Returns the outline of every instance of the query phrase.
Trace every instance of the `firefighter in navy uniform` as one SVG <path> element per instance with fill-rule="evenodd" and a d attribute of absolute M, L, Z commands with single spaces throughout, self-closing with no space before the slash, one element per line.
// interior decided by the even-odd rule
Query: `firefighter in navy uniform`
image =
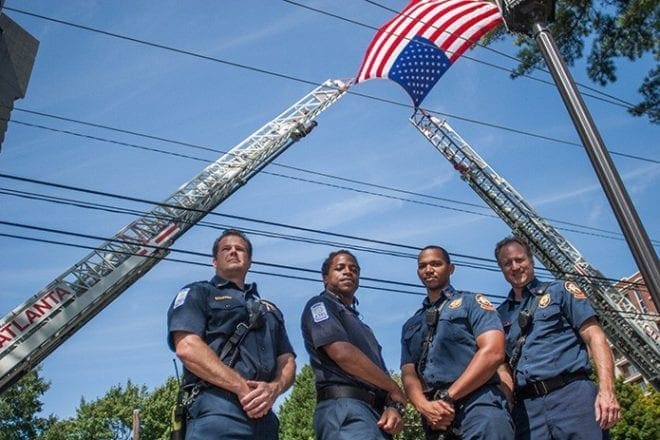
<path fill-rule="evenodd" d="M 512 286 L 509 296 L 498 308 L 507 336 L 508 365 L 512 367 L 515 401 L 513 413 L 517 439 L 592 439 L 609 438 L 606 431 L 620 419 L 620 407 L 615 395 L 612 352 L 585 293 L 573 281 L 555 281 L 551 283 L 540 283 L 535 277 L 531 250 L 525 242 L 515 237 L 507 237 L 496 245 L 495 256 L 505 278 Z M 587 346 L 592 357 L 600 379 L 597 387 L 589 378 L 591 368 Z"/>
<path fill-rule="evenodd" d="M 340 250 L 330 254 L 322 265 L 322 273 L 325 290 L 308 301 L 302 312 L 301 325 L 305 346 L 310 356 L 310 362 L 315 375 L 317 402 L 313 422 L 314 431 L 318 440 L 372 440 L 389 439 L 403 428 L 402 418 L 406 402 L 406 398 L 399 386 L 391 379 L 381 354 L 381 349 L 371 329 L 362 322 L 356 309 L 355 293 L 358 287 L 360 269 L 356 259 L 349 251 Z"/>
<path fill-rule="evenodd" d="M 290 387 L 295 377 L 295 355 L 286 332 L 281 312 L 271 303 L 260 299 L 255 284 L 244 283 L 251 262 L 252 246 L 248 239 L 239 230 L 225 230 L 213 245 L 213 258 L 216 274 L 209 282 L 195 282 L 183 288 L 174 299 L 168 312 L 168 342 L 185 367 L 184 381 L 190 393 L 186 434 L 186 440 L 235 439 L 278 439 L 279 422 L 271 409 L 276 398 Z"/>
<path fill-rule="evenodd" d="M 499 386 L 499 379 L 496 373 L 498 367 L 504 359 L 504 349 L 505 341 L 502 326 L 494 307 L 484 295 L 454 290 L 450 283 L 450 275 L 454 272 L 454 267 L 446 250 L 438 246 L 428 246 L 419 253 L 417 274 L 428 291 L 421 308 L 403 325 L 401 343 L 401 363 L 402 379 L 406 393 L 421 416 L 427 439 L 513 439 L 513 425 L 508 411 L 506 398 Z"/>

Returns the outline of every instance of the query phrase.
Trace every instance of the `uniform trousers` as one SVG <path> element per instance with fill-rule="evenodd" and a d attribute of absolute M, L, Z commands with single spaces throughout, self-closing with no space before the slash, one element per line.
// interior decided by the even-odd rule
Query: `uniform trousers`
<path fill-rule="evenodd" d="M 256 419 L 249 418 L 244 411 L 236 395 L 227 391 L 216 388 L 204 388 L 195 398 L 189 407 L 186 434 L 185 440 L 278 440 L 279 422 L 272 410 L 263 417 Z"/>
<path fill-rule="evenodd" d="M 459 435 L 462 440 L 513 440 L 514 436 L 513 423 L 508 410 L 505 396 L 496 385 L 485 385 L 457 402 L 455 409 L 455 416 L 452 431 Z M 431 430 L 424 426 L 427 438 L 433 438 L 433 433 L 439 432 Z"/>
<path fill-rule="evenodd" d="M 363 401 L 351 398 L 334 398 L 318 402 L 314 413 L 313 426 L 317 440 L 389 440 L 393 438 L 378 428 L 377 423 L 381 416 L 373 407 Z"/>
<path fill-rule="evenodd" d="M 545 395 L 517 401 L 514 406 L 513 417 L 516 428 L 516 440 L 547 440 L 551 439 L 572 440 L 610 439 L 608 433 L 602 431 L 596 421 L 594 404 L 597 392 L 596 386 L 591 380 L 583 379 L 574 381 Z"/>

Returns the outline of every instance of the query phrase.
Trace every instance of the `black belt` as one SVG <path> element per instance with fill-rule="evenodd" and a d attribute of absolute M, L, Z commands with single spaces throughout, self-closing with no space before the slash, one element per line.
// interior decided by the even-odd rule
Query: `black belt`
<path fill-rule="evenodd" d="M 326 400 L 337 398 L 350 398 L 359 400 L 366 403 L 381 413 L 384 407 L 384 398 L 380 398 L 373 392 L 357 387 L 342 385 L 333 385 L 335 386 L 330 386 L 317 390 L 317 401 L 320 402 Z"/>
<path fill-rule="evenodd" d="M 548 379 L 529 383 L 515 390 L 515 399 L 518 400 L 526 399 L 546 395 L 553 391 L 562 387 L 576 380 L 584 379 L 588 379 L 587 373 L 583 371 L 577 371 L 579 372 L 567 373 Z"/>
<path fill-rule="evenodd" d="M 436 396 L 441 392 L 448 389 L 454 382 L 449 382 L 447 383 L 437 383 L 432 387 L 427 389 L 423 392 L 425 396 L 428 400 L 438 400 L 440 399 Z"/>

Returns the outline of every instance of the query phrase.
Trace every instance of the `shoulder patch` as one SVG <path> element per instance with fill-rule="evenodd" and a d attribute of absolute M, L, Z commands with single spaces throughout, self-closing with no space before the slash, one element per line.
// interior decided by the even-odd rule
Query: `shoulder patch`
<path fill-rule="evenodd" d="M 495 308 L 485 295 L 481 294 L 476 294 L 475 299 L 476 301 L 482 309 L 490 311 L 495 311 Z"/>
<path fill-rule="evenodd" d="M 275 304 L 269 301 L 262 299 L 260 299 L 259 302 L 264 305 L 269 312 L 275 311 L 279 311 L 279 310 Z"/>
<path fill-rule="evenodd" d="M 451 309 L 455 309 L 459 308 L 462 304 L 462 297 L 460 298 L 455 299 L 448 304 L 448 308 Z"/>
<path fill-rule="evenodd" d="M 320 322 L 325 320 L 329 318 L 327 311 L 323 302 L 319 302 L 311 306 L 311 308 L 310 308 L 314 322 Z"/>
<path fill-rule="evenodd" d="M 539 308 L 546 308 L 551 302 L 551 297 L 549 293 L 545 293 L 540 299 L 538 305 Z"/>
<path fill-rule="evenodd" d="M 586 293 L 574 282 L 572 281 L 566 281 L 564 284 L 564 288 L 570 293 L 571 293 L 574 298 L 579 299 L 586 299 L 587 297 Z"/>
<path fill-rule="evenodd" d="M 180 290 L 174 299 L 173 308 L 176 308 L 180 306 L 184 303 L 188 293 L 189 293 L 190 289 L 191 288 L 185 288 L 181 290 Z"/>

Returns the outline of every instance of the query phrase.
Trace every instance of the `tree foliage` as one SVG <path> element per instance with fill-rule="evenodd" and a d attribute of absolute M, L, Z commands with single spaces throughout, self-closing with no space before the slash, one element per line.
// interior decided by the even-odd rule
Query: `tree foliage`
<path fill-rule="evenodd" d="M 170 412 L 175 400 L 178 384 L 174 378 L 169 378 L 164 385 L 150 393 L 145 386 L 138 386 L 128 380 L 125 386 L 115 385 L 102 397 L 89 403 L 82 398 L 75 417 L 57 422 L 42 436 L 41 440 L 128 440 L 133 436 L 133 413 L 136 409 L 140 411 L 140 440 L 163 440 L 168 438 L 170 426 Z"/>
<path fill-rule="evenodd" d="M 50 384 L 40 377 L 38 369 L 33 369 L 24 376 L 15 384 L 0 395 L 0 440 L 26 440 L 35 438 L 46 430 L 56 421 L 53 417 L 43 418 L 37 415 L 42 409 L 41 397 L 48 389 Z"/>
<path fill-rule="evenodd" d="M 575 61 L 584 57 L 586 51 L 587 75 L 591 80 L 603 86 L 617 81 L 616 61 L 623 58 L 634 61 L 650 54 L 655 61 L 660 61 L 660 0 L 557 0 L 555 20 L 549 27 L 562 56 L 568 65 L 574 65 Z M 660 68 L 657 64 L 647 72 L 638 90 L 642 97 L 641 101 L 628 110 L 635 116 L 647 115 L 653 123 L 660 123 Z M 514 43 L 521 47 L 517 55 L 520 61 L 512 76 L 517 76 L 530 73 L 534 68 L 544 67 L 544 61 L 535 40 L 519 34 Z M 504 35 L 502 29 L 498 36 Z"/>
<path fill-rule="evenodd" d="M 610 431 L 612 440 L 642 440 L 647 439 L 660 438 L 660 392 L 652 389 L 646 396 L 639 386 L 630 384 L 624 384 L 622 379 L 617 379 L 616 387 L 617 391 L 617 396 L 621 406 L 622 418 Z"/>
<path fill-rule="evenodd" d="M 312 426 L 312 420 L 316 403 L 316 395 L 313 370 L 308 363 L 297 374 L 291 393 L 284 401 L 279 409 L 278 415 L 280 423 L 280 438 L 283 440 L 314 440 L 315 438 Z"/>

